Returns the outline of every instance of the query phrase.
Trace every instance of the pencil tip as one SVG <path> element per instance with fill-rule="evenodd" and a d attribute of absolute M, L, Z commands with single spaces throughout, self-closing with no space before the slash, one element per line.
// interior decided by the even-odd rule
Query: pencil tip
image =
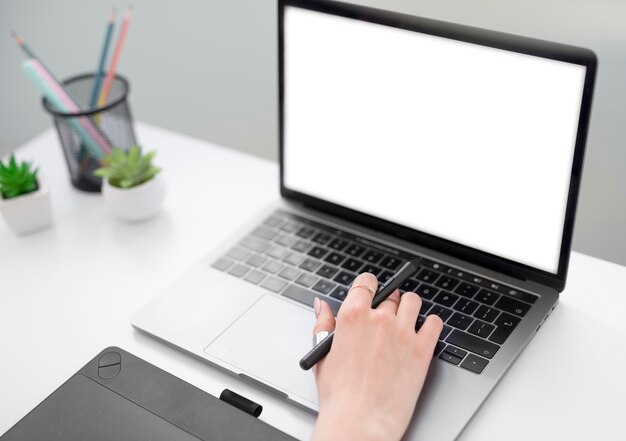
<path fill-rule="evenodd" d="M 110 18 L 110 21 L 113 22 L 115 21 L 116 12 L 116 8 L 113 8 L 112 11 Z"/>
<path fill-rule="evenodd" d="M 11 31 L 11 35 L 15 40 L 17 43 L 17 44 L 21 45 L 23 44 L 23 40 L 15 31 Z"/>

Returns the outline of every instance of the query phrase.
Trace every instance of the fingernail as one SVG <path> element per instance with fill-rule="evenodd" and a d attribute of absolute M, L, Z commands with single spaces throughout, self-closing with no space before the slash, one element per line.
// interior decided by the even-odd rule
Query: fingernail
<path fill-rule="evenodd" d="M 314 302 L 314 309 L 316 318 L 318 318 L 321 308 L 321 303 L 319 299 L 320 298 L 315 297 Z"/>

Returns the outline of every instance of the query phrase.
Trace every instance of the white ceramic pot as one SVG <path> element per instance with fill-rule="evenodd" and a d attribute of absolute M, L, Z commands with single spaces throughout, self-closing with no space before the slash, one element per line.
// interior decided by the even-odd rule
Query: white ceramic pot
<path fill-rule="evenodd" d="M 49 191 L 43 179 L 38 175 L 38 190 L 34 192 L 29 193 L 14 198 L 4 199 L 0 196 L 0 212 L 5 220 L 13 231 L 18 235 L 22 235 L 46 228 L 52 224 L 52 211 Z"/>
<path fill-rule="evenodd" d="M 165 182 L 160 173 L 152 179 L 138 186 L 127 189 L 118 188 L 109 184 L 108 180 L 103 180 L 102 192 L 104 199 L 115 215 L 121 219 L 128 221 L 139 221 L 147 219 L 154 216 L 160 211 L 165 195 Z"/>

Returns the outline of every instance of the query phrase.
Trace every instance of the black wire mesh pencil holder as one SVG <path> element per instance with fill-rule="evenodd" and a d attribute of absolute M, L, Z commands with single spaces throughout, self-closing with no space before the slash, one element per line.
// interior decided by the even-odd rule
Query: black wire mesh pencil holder
<path fill-rule="evenodd" d="M 109 145 L 126 150 L 136 144 L 136 140 L 130 108 L 128 103 L 129 83 L 123 76 L 115 75 L 106 105 L 94 109 L 71 113 L 57 111 L 50 102 L 44 98 L 43 105 L 46 111 L 52 115 L 55 123 L 69 171 L 72 184 L 78 189 L 89 192 L 101 192 L 102 178 L 93 175 L 94 170 L 100 166 L 100 160 L 95 153 L 93 147 L 86 145 L 85 137 L 79 136 L 77 129 L 87 127 L 86 132 L 95 134 L 97 138 L 104 138 Z M 95 79 L 95 74 L 82 74 L 63 81 L 63 87 L 80 109 L 89 109 L 89 104 Z M 93 126 L 87 126 L 86 119 L 90 120 Z"/>

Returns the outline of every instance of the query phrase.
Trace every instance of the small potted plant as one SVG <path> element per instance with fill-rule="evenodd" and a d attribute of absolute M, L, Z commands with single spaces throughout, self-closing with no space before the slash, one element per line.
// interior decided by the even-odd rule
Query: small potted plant
<path fill-rule="evenodd" d="M 18 162 L 12 154 L 6 164 L 0 161 L 0 212 L 10 227 L 18 234 L 24 234 L 47 227 L 52 223 L 52 212 L 49 193 L 41 178 L 37 176 L 38 170 L 32 168 L 32 164 L 28 162 Z"/>
<path fill-rule="evenodd" d="M 159 173 L 161 169 L 152 165 L 152 160 L 156 153 L 153 151 L 143 154 L 138 146 L 133 146 L 127 151 L 116 148 L 102 159 L 100 168 L 96 169 L 94 174 L 103 178 L 102 194 L 116 216 L 126 221 L 138 221 L 150 218 L 159 212 L 165 195 L 165 185 L 164 181 Z"/>

